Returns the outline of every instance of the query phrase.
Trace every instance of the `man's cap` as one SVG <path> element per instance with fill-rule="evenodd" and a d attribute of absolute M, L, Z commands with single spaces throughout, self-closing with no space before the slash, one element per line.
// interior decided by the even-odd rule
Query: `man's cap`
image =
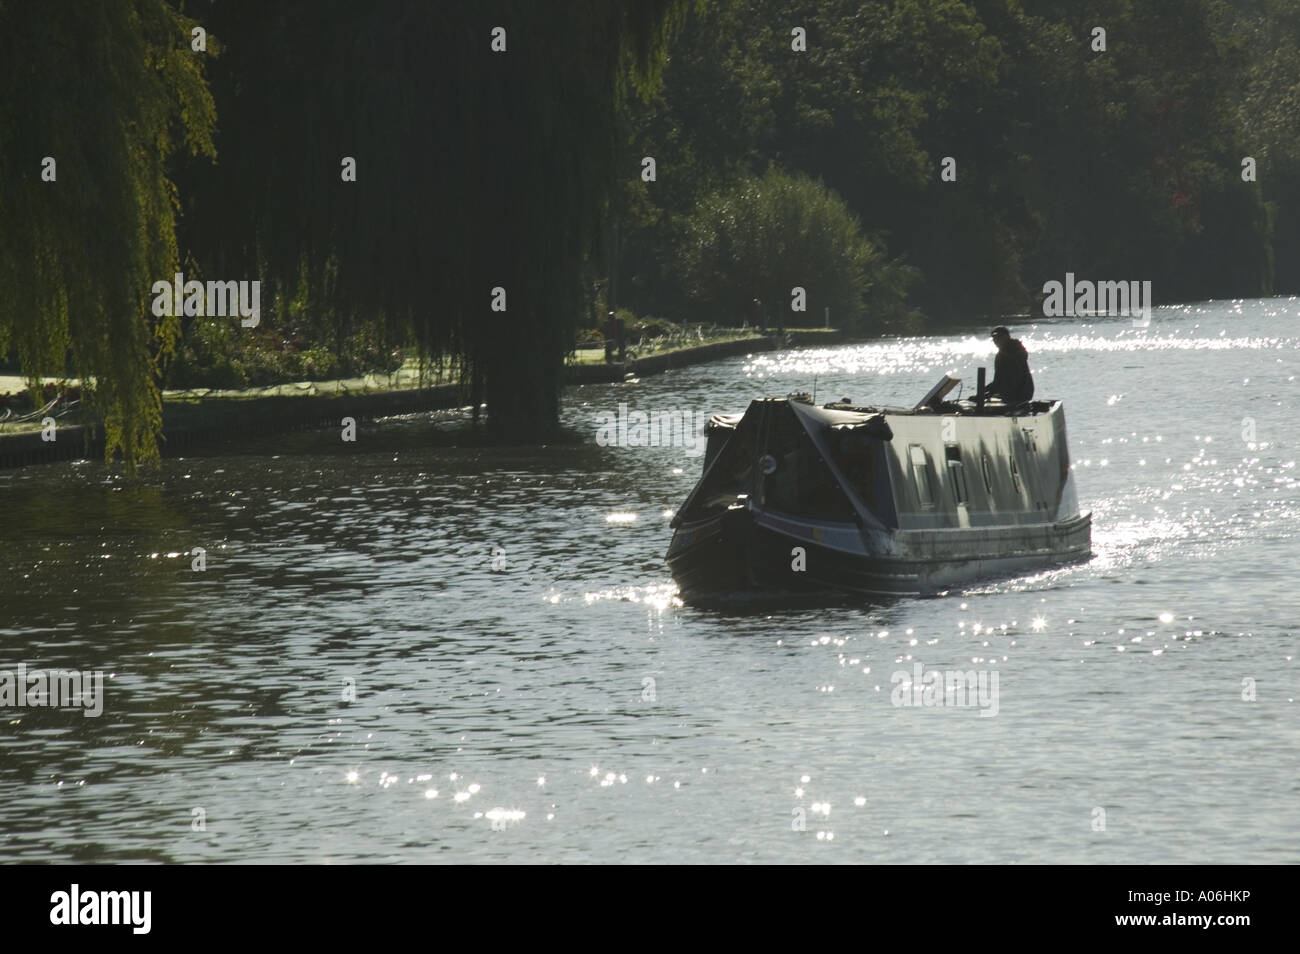
<path fill-rule="evenodd" d="M 1005 335 L 1010 337 L 1010 330 L 1005 326 L 998 326 L 992 330 L 991 337 L 997 337 L 1000 335 Z"/>

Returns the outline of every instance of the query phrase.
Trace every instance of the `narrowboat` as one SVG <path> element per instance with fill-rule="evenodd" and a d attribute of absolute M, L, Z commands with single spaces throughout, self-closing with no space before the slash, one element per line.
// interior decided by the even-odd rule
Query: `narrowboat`
<path fill-rule="evenodd" d="M 869 597 L 935 595 L 966 583 L 1086 559 L 1091 556 L 1091 512 L 1079 509 L 1067 443 L 1064 407 L 1058 399 L 1008 406 L 982 393 L 962 401 L 945 400 L 960 380 L 948 374 L 914 408 L 864 405 L 846 399 L 818 406 L 805 394 L 753 400 L 743 415 L 714 415 L 707 424 L 703 475 L 674 516 L 667 560 L 683 601 L 701 603 L 737 598 L 803 596 L 822 593 Z"/>

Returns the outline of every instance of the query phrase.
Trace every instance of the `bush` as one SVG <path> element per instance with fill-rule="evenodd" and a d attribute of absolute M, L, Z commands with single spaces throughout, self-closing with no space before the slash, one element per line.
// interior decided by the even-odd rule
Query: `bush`
<path fill-rule="evenodd" d="M 184 331 L 174 359 L 167 370 L 164 383 L 167 388 L 200 388 L 233 389 L 270 386 L 295 381 L 357 377 L 370 372 L 391 373 L 402 366 L 402 353 L 385 347 L 370 333 L 364 330 L 354 333 L 338 351 L 307 340 L 308 335 L 291 330 L 277 330 L 266 325 L 246 329 L 230 319 L 198 318 Z"/>
<path fill-rule="evenodd" d="M 745 175 L 729 186 L 702 197 L 690 214 L 679 222 L 678 278 L 686 295 L 701 316 L 737 325 L 755 320 L 754 298 L 765 302 L 769 323 L 776 325 L 779 310 L 788 326 L 821 326 L 825 307 L 830 307 L 832 324 L 841 327 L 883 326 L 906 316 L 905 293 L 915 271 L 886 261 L 881 247 L 863 235 L 860 223 L 837 193 L 813 180 L 770 167 L 763 176 Z M 794 287 L 805 289 L 804 312 L 792 311 Z"/>

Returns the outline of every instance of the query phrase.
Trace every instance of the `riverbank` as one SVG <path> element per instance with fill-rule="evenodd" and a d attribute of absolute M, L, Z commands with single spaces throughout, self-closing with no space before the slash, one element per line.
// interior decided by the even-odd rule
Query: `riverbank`
<path fill-rule="evenodd" d="M 625 362 L 603 363 L 603 349 L 590 349 L 585 353 L 580 352 L 577 360 L 566 365 L 566 384 L 609 383 L 647 375 L 662 373 L 673 368 L 692 365 L 751 352 L 764 352 L 792 346 L 819 346 L 840 343 L 846 336 L 840 329 L 790 329 L 783 336 L 750 334 L 697 345 L 662 350 L 643 356 L 634 357 Z"/>
<path fill-rule="evenodd" d="M 391 415 L 458 408 L 464 404 L 458 387 L 453 384 L 433 387 L 392 390 L 365 393 L 357 392 L 224 396 L 198 398 L 189 400 L 168 398 L 163 406 L 163 439 L 159 450 L 165 457 L 244 436 L 273 434 L 323 427 L 339 427 L 344 416 L 361 422 Z M 103 439 L 81 423 L 58 423 L 52 441 L 46 441 L 40 429 L 0 436 L 0 469 L 48 462 L 103 457 Z"/>
<path fill-rule="evenodd" d="M 467 407 L 465 396 L 460 387 L 451 383 L 421 388 L 418 375 L 406 368 L 392 375 L 375 375 L 339 381 L 299 382 L 259 389 L 164 391 L 162 455 L 173 456 L 248 435 L 263 435 L 326 427 L 340 427 L 344 416 L 361 422 L 387 416 Z M 673 348 L 618 364 L 569 363 L 565 368 L 565 382 L 572 385 L 616 382 L 746 353 L 771 351 L 782 347 L 832 344 L 843 340 L 843 333 L 835 329 L 795 329 L 782 336 L 747 335 L 702 345 Z M 77 420 L 58 421 L 51 441 L 45 439 L 39 420 L 6 432 L 0 428 L 0 469 L 103 456 L 103 439 Z"/>

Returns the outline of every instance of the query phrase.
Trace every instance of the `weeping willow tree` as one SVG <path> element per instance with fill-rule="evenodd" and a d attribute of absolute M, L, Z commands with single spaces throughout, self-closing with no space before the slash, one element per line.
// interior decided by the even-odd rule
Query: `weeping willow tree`
<path fill-rule="evenodd" d="M 0 2 L 0 357 L 15 351 L 30 388 L 37 389 L 44 378 L 82 377 L 85 402 L 104 429 L 106 457 L 121 453 L 129 466 L 155 458 L 161 426 L 159 366 L 175 344 L 176 319 L 153 317 L 151 283 L 174 275 L 178 259 L 175 225 L 178 198 L 168 174 L 169 157 L 179 152 L 212 154 L 213 103 L 202 75 L 202 60 L 191 50 L 191 22 L 163 0 L 131 0 L 93 4 Z"/>
<path fill-rule="evenodd" d="M 448 4 L 319 0 L 271 3 L 192 3 L 188 9 L 222 39 L 223 54 L 209 70 L 221 120 L 216 166 L 195 167 L 184 188 L 189 203 L 183 239 L 208 274 L 231 280 L 262 275 L 265 301 L 310 301 L 309 305 L 417 342 L 425 357 L 457 357 L 475 401 L 487 399 L 490 431 L 503 440 L 544 440 L 556 427 L 563 363 L 582 313 L 582 263 L 598 252 L 601 224 L 617 176 L 636 177 L 640 168 L 615 169 L 617 112 L 626 97 L 656 82 L 670 34 L 686 14 L 685 0 L 575 0 L 561 4 L 519 0 Z"/>

